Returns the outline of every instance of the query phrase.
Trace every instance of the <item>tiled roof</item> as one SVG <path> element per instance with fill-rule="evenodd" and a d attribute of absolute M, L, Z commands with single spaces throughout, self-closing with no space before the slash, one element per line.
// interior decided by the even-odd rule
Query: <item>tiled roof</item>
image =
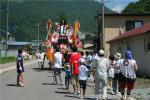
<path fill-rule="evenodd" d="M 150 16 L 150 13 L 107 13 L 109 14 L 105 13 L 105 16 Z M 103 14 L 98 14 L 100 16 Z"/>
<path fill-rule="evenodd" d="M 148 24 L 145 24 L 142 26 L 131 30 L 121 34 L 121 35 L 114 38 L 106 42 L 108 43 L 118 40 L 130 37 L 143 34 L 150 31 L 150 23 L 146 23 Z"/>

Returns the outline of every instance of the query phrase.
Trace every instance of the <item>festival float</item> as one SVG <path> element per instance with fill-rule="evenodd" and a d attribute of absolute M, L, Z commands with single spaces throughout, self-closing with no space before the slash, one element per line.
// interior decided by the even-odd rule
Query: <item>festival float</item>
<path fill-rule="evenodd" d="M 49 61 L 49 62 L 53 62 L 53 57 L 54 49 L 55 47 L 59 47 L 63 55 L 64 54 L 67 52 L 69 54 L 71 53 L 71 49 L 74 45 L 75 46 L 79 49 L 82 49 L 82 42 L 80 40 L 78 33 L 80 28 L 80 24 L 78 20 L 75 20 L 74 24 L 72 25 L 74 26 L 69 26 L 66 22 L 66 21 L 62 19 L 60 23 L 57 23 L 57 21 L 54 25 L 50 19 L 49 18 L 46 24 L 47 34 L 45 41 L 44 40 L 44 44 L 46 56 Z"/>

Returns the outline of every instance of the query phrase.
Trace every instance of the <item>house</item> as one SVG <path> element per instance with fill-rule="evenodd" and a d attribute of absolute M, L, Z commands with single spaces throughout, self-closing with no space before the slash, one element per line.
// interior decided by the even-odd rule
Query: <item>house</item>
<path fill-rule="evenodd" d="M 13 42 L 8 42 L 8 50 L 16 50 L 22 48 L 23 49 L 24 47 L 25 49 L 28 44 L 31 44 L 31 42 L 21 42 L 11 41 Z"/>
<path fill-rule="evenodd" d="M 110 54 L 110 44 L 106 43 L 108 41 L 116 37 L 120 34 L 135 28 L 140 27 L 144 24 L 149 23 L 150 21 L 150 14 L 122 14 L 116 13 L 118 14 L 105 14 L 104 17 L 104 32 L 103 37 L 102 41 L 103 39 L 103 44 L 104 44 L 103 46 L 106 53 L 107 58 Z M 99 14 L 97 16 L 98 28 L 99 36 L 101 33 L 101 14 Z"/>
<path fill-rule="evenodd" d="M 150 77 L 150 23 L 147 23 L 142 26 L 131 30 L 123 33 L 119 36 L 116 37 L 112 39 L 107 42 L 108 43 L 110 44 L 110 50 L 111 54 L 116 54 L 114 53 L 119 52 L 124 56 L 122 57 L 126 56 L 124 55 L 127 49 L 129 49 L 133 52 L 133 56 L 135 60 L 136 60 L 139 67 L 139 70 L 140 74 L 143 74 Z"/>

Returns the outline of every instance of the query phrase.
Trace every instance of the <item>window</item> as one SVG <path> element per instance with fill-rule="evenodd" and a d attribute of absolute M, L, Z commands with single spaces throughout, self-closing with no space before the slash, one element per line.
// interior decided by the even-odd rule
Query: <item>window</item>
<path fill-rule="evenodd" d="M 150 49 L 150 36 L 145 36 L 144 43 L 144 47 L 145 51 L 149 51 Z"/>
<path fill-rule="evenodd" d="M 135 28 L 140 27 L 143 25 L 143 21 L 126 21 L 126 31 L 128 31 Z"/>
<path fill-rule="evenodd" d="M 132 40 L 128 40 L 127 42 L 126 40 L 126 50 L 131 50 L 132 52 L 133 47 L 132 43 L 133 45 L 133 41 Z"/>
<path fill-rule="evenodd" d="M 148 43 L 147 44 L 147 49 L 150 50 L 150 42 Z"/>
<path fill-rule="evenodd" d="M 118 42 L 118 46 L 117 51 L 121 53 L 123 49 L 123 41 L 119 41 L 121 42 Z"/>

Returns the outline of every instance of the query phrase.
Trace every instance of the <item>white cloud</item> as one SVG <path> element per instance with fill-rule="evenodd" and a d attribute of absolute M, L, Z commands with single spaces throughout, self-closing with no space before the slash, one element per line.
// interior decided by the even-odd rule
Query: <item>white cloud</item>
<path fill-rule="evenodd" d="M 138 1 L 140 0 L 104 0 L 105 6 L 106 6 L 111 9 L 111 10 L 116 11 L 120 13 L 121 13 L 121 12 L 129 3 Z M 93 0 L 96 1 L 101 2 L 101 0 Z"/>
<path fill-rule="evenodd" d="M 116 5 L 113 7 L 112 8 L 113 11 L 117 11 L 117 12 L 121 13 L 121 12 L 125 7 L 125 5 L 123 5 L 119 4 L 121 5 Z"/>

